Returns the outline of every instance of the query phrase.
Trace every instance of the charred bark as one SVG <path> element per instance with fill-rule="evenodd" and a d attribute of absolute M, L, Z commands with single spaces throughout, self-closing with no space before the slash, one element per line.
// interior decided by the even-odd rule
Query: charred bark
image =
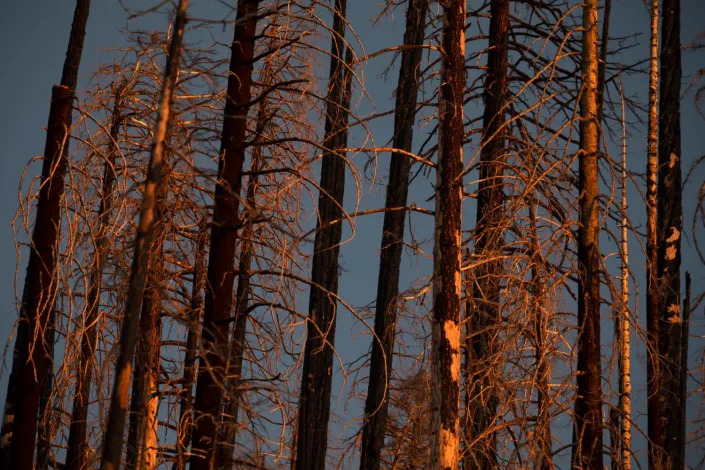
<path fill-rule="evenodd" d="M 149 249 L 153 246 L 157 194 L 163 178 L 165 142 L 176 82 L 188 4 L 188 0 L 179 0 L 166 63 L 162 90 L 158 106 L 157 122 L 154 128 L 154 137 L 140 211 L 126 304 L 119 345 L 119 353 L 115 369 L 115 383 L 113 389 L 107 427 L 104 438 L 101 470 L 116 470 L 120 467 L 123 444 L 123 434 L 128 411 L 128 391 L 133 373 L 133 363 L 138 334 L 139 312 L 142 303 L 148 272 Z"/>
<path fill-rule="evenodd" d="M 475 236 L 475 259 L 482 263 L 475 270 L 474 305 L 470 313 L 469 330 L 484 332 L 473 335 L 471 360 L 467 366 L 471 368 L 470 384 L 465 385 L 472 395 L 468 415 L 472 417 L 473 430 L 467 433 L 473 435 L 476 443 L 467 450 L 464 462 L 464 469 L 488 469 L 496 466 L 496 434 L 490 431 L 497 411 L 497 400 L 492 375 L 498 372 L 495 366 L 496 342 L 501 320 L 500 305 L 500 293 L 504 268 L 501 254 L 503 247 L 503 217 L 504 191 L 502 182 L 505 156 L 505 125 L 507 86 L 507 63 L 509 39 L 509 0 L 493 0 L 491 3 L 488 60 L 484 89 L 483 134 L 481 144 L 480 171 L 480 182 L 478 191 Z"/>
<path fill-rule="evenodd" d="M 346 0 L 335 0 L 331 54 L 323 147 L 327 150 L 322 157 L 317 227 L 314 244 L 307 326 L 307 337 L 304 349 L 303 373 L 300 391 L 297 426 L 296 470 L 305 470 L 313 468 L 325 468 L 333 361 L 333 353 L 337 306 L 336 296 L 338 288 L 338 261 L 343 224 L 329 224 L 342 217 L 345 180 L 345 160 L 337 151 L 347 146 L 347 122 L 352 78 L 350 73 L 346 73 L 345 61 L 351 63 L 352 53 L 348 47 L 346 58 L 345 34 Z"/>
<path fill-rule="evenodd" d="M 430 462 L 430 468 L 449 469 L 454 470 L 458 469 L 459 429 L 460 319 L 462 187 L 463 156 L 462 147 L 464 134 L 463 109 L 465 82 L 465 0 L 451 0 L 443 5 L 442 51 L 439 104 L 438 162 L 436 168 L 436 178 L 433 271 L 432 358 L 431 418 L 433 437 Z"/>
<path fill-rule="evenodd" d="M 683 468 L 682 458 L 684 443 L 681 438 L 681 425 L 685 419 L 685 404 L 681 403 L 680 386 L 682 319 L 680 296 L 681 235 L 682 229 L 680 97 L 682 72 L 681 67 L 680 30 L 680 0 L 663 0 L 661 29 L 662 37 L 660 64 L 661 68 L 658 163 L 658 195 L 657 212 L 659 315 L 659 352 L 661 363 L 661 403 L 662 435 L 664 454 L 668 460 L 664 464 L 665 469 L 679 470 Z"/>
<path fill-rule="evenodd" d="M 221 141 L 218 181 L 215 189 L 213 219 L 211 228 L 207 283 L 202 332 L 203 353 L 200 360 L 194 408 L 194 428 L 191 470 L 205 470 L 217 464 L 215 445 L 222 407 L 226 360 L 228 352 L 228 322 L 233 302 L 234 265 L 236 241 L 239 222 L 239 198 L 246 147 L 247 117 L 250 108 L 254 50 L 259 0 L 238 0 L 236 22 L 232 47 Z"/>
<path fill-rule="evenodd" d="M 377 291 L 374 331 L 375 335 L 372 344 L 368 390 L 365 406 L 365 421 L 363 425 L 360 470 L 379 470 L 381 450 L 384 444 L 388 407 L 389 379 L 392 369 L 397 311 L 396 298 L 398 293 L 399 275 L 403 245 L 406 211 L 400 210 L 386 211 L 384 217 Z M 422 50 L 419 46 L 423 44 L 429 0 L 411 0 L 407 9 L 404 45 L 411 47 L 402 51 L 398 82 L 396 93 L 394 132 L 392 146 L 407 152 L 412 152 L 413 128 L 416 111 Z M 402 154 L 392 152 L 385 208 L 392 209 L 406 206 L 409 186 L 409 176 L 412 160 Z"/>
<path fill-rule="evenodd" d="M 599 136 L 597 84 L 598 70 L 597 0 L 587 0 L 583 7 L 582 76 L 582 86 L 580 98 L 579 201 L 580 224 L 578 230 L 578 345 L 577 368 L 577 393 L 575 405 L 574 466 L 580 469 L 603 470 L 602 444 L 602 414 L 600 328 L 600 275 L 601 257 L 599 247 L 599 213 L 598 174 Z"/>
<path fill-rule="evenodd" d="M 20 317 L 13 355 L 13 364 L 6 397 L 0 441 L 0 467 L 22 470 L 33 469 L 39 409 L 43 380 L 53 373 L 53 343 L 50 336 L 52 329 L 49 324 L 54 306 L 57 285 L 54 279 L 60 235 L 61 213 L 60 203 L 64 192 L 64 177 L 67 166 L 69 132 L 72 125 L 72 108 L 90 4 L 90 0 L 77 0 L 66 56 L 62 73 L 61 84 L 53 87 L 35 223 L 31 238 L 31 245 L 20 311 Z"/>

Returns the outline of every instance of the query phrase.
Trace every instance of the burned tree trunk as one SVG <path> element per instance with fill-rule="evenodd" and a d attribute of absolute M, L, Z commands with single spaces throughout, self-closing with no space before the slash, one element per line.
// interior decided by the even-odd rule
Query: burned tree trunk
<path fill-rule="evenodd" d="M 431 357 L 432 375 L 431 417 L 433 437 L 430 468 L 458 469 L 459 427 L 460 320 L 462 187 L 462 147 L 464 135 L 463 112 L 465 81 L 465 0 L 453 0 L 445 3 L 443 7 L 442 51 L 439 102 L 438 161 L 436 169 L 435 220 L 434 235 L 433 270 L 432 353 Z"/>
<path fill-rule="evenodd" d="M 380 454 L 384 444 L 388 407 L 389 380 L 393 363 L 395 328 L 397 313 L 396 297 L 398 293 L 399 275 L 403 244 L 406 210 L 397 210 L 406 206 L 407 202 L 411 159 L 399 153 L 392 152 L 385 206 L 389 211 L 385 212 L 384 218 L 377 291 L 375 322 L 370 365 L 368 392 L 365 404 L 365 421 L 363 425 L 360 470 L 377 470 L 380 466 Z M 412 151 L 413 131 L 417 101 L 422 50 L 419 46 L 423 43 L 429 0 L 411 0 L 407 9 L 404 45 L 411 47 L 402 51 L 396 96 L 393 147 L 408 152 Z"/>
<path fill-rule="evenodd" d="M 343 224 L 329 224 L 342 217 L 345 179 L 345 160 L 337 151 L 347 146 L 347 123 L 352 75 L 345 72 L 345 32 L 346 0 L 335 0 L 330 66 L 323 147 L 327 150 L 322 157 L 317 227 L 314 243 L 307 327 L 307 337 L 304 349 L 303 371 L 300 392 L 296 435 L 297 441 L 295 469 L 302 470 L 317 468 L 325 468 L 333 360 L 333 349 L 335 332 L 338 282 L 338 260 Z M 351 59 L 351 50 L 347 49 L 347 59 Z"/>
<path fill-rule="evenodd" d="M 245 157 L 247 124 L 246 119 L 250 108 L 254 50 L 259 0 L 238 0 L 236 22 L 230 63 L 221 144 L 217 184 L 215 189 L 213 219 L 211 228 L 207 283 L 202 333 L 203 351 L 199 366 L 194 411 L 193 455 L 191 461 L 191 470 L 204 470 L 216 466 L 217 454 L 214 450 L 223 396 L 222 384 L 225 378 L 225 366 L 228 348 L 228 323 L 233 301 L 234 265 L 236 241 L 239 222 L 239 197 L 242 181 L 242 173 Z"/>
<path fill-rule="evenodd" d="M 101 466 L 101 470 L 116 470 L 120 467 L 123 444 L 123 433 L 128 411 L 128 391 L 133 373 L 133 362 L 138 334 L 138 314 L 143 298 L 148 272 L 149 249 L 153 246 L 157 194 L 163 178 L 165 142 L 176 82 L 186 17 L 188 0 L 179 0 L 166 65 L 153 141 L 140 210 L 126 304 L 119 345 L 119 354 L 115 368 L 115 382 L 112 394 L 107 428 L 105 433 Z"/>
<path fill-rule="evenodd" d="M 680 294 L 681 237 L 682 227 L 681 157 L 680 104 L 681 77 L 680 24 L 680 0 L 663 0 L 661 31 L 662 35 L 661 55 L 660 110 L 659 121 L 657 230 L 658 248 L 659 328 L 658 332 L 661 373 L 661 412 L 663 426 L 661 430 L 665 455 L 668 461 L 664 462 L 664 469 L 680 470 L 683 466 L 682 460 L 684 443 L 681 438 L 681 424 L 685 419 L 685 403 L 681 403 L 680 394 L 681 341 L 682 325 Z"/>
<path fill-rule="evenodd" d="M 84 316 L 84 330 L 81 337 L 75 393 L 72 412 L 66 459 L 67 466 L 80 470 L 86 467 L 88 463 L 87 423 L 91 384 L 93 373 L 93 359 L 95 354 L 103 271 L 107 257 L 110 241 L 108 234 L 110 225 L 110 214 L 113 201 L 113 189 L 115 178 L 113 167 L 114 157 L 118 150 L 117 141 L 123 119 L 121 110 L 125 87 L 121 86 L 115 91 L 115 100 L 111 121 L 109 149 L 104 166 L 102 195 L 98 215 L 99 225 L 95 235 L 94 264 L 87 295 Z"/>
<path fill-rule="evenodd" d="M 196 254 L 194 262 L 192 288 L 189 315 L 187 319 L 188 327 L 185 356 L 183 365 L 184 369 L 183 383 L 181 393 L 179 418 L 176 441 L 176 455 L 173 470 L 185 470 L 187 461 L 186 454 L 190 448 L 193 424 L 193 387 L 196 376 L 196 363 L 198 340 L 200 333 L 200 321 L 203 308 L 202 293 L 205 286 L 205 254 L 207 238 L 207 219 L 204 215 L 199 225 L 196 242 Z"/>
<path fill-rule="evenodd" d="M 503 217 L 504 191 L 502 182 L 505 153 L 505 126 L 507 83 L 507 68 L 509 21 L 509 0 L 492 0 L 491 5 L 488 60 L 484 89 L 484 100 L 483 131 L 480 164 L 480 180 L 478 193 L 475 235 L 475 260 L 480 263 L 474 274 L 474 307 L 469 314 L 469 330 L 484 332 L 473 336 L 471 354 L 469 352 L 470 382 L 466 387 L 471 395 L 470 405 L 473 410 L 466 413 L 472 418 L 473 431 L 466 433 L 477 437 L 476 444 L 467 450 L 464 469 L 487 469 L 496 465 L 496 433 L 488 431 L 495 419 L 497 400 L 492 375 L 499 372 L 495 364 L 496 340 L 500 326 L 500 294 L 504 264 L 501 254 L 503 247 Z"/>
<path fill-rule="evenodd" d="M 54 277 L 58 254 L 61 218 L 61 202 L 64 191 L 64 177 L 67 166 L 69 132 L 72 125 L 72 109 L 90 4 L 90 0 L 77 0 L 60 86 L 53 86 L 35 224 L 32 234 L 28 266 L 25 278 L 17 337 L 13 354 L 13 364 L 5 404 L 2 429 L 0 433 L 0 467 L 22 470 L 33 469 L 40 397 L 43 381 L 53 373 L 53 345 L 50 321 L 54 307 L 57 285 Z"/>
<path fill-rule="evenodd" d="M 599 248 L 599 206 L 598 183 L 599 127 L 597 112 L 598 105 L 597 88 L 598 69 L 597 0 L 587 0 L 583 7 L 582 76 L 582 86 L 580 98 L 579 201 L 580 224 L 578 230 L 578 345 L 577 368 L 577 393 L 575 405 L 574 466 L 581 469 L 603 470 L 602 446 L 602 409 L 600 335 L 600 274 L 601 258 Z"/>

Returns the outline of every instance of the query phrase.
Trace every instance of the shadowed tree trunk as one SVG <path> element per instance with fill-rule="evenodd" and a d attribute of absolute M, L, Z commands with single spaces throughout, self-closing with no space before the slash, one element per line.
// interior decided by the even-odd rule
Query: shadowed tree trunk
<path fill-rule="evenodd" d="M 467 366 L 471 368 L 470 383 L 466 385 L 471 395 L 470 408 L 466 414 L 473 422 L 465 424 L 475 429 L 465 431 L 476 443 L 467 451 L 464 461 L 464 468 L 481 470 L 496 467 L 496 437 L 494 432 L 490 432 L 497 411 L 496 382 L 492 375 L 499 373 L 495 359 L 497 338 L 501 322 L 500 303 L 500 292 L 504 268 L 501 253 L 503 246 L 503 212 L 504 192 L 502 183 L 505 154 L 504 124 L 506 111 L 508 38 L 509 30 L 509 0 L 493 0 L 491 4 L 487 71 L 484 88 L 484 109 L 480 164 L 480 179 L 477 202 L 475 237 L 475 260 L 483 263 L 475 269 L 474 304 L 468 320 L 470 332 L 484 331 L 473 335 L 472 350 L 468 355 L 470 360 Z"/>
<path fill-rule="evenodd" d="M 433 438 L 429 468 L 457 470 L 458 466 L 459 434 L 460 316 L 461 266 L 462 175 L 463 167 L 462 145 L 464 136 L 463 107 L 465 84 L 465 0 L 450 0 L 443 5 L 442 51 L 439 102 L 438 160 L 436 170 L 435 214 L 434 227 L 433 273 L 432 351 L 431 356 L 432 381 L 431 398 L 431 418 Z"/>
<path fill-rule="evenodd" d="M 582 87 L 580 96 L 579 205 L 580 222 L 578 233 L 578 322 L 577 393 L 575 405 L 574 466 L 580 469 L 603 470 L 602 446 L 602 409 L 600 335 L 600 275 L 601 257 L 599 249 L 599 203 L 598 186 L 599 124 L 597 120 L 598 100 L 597 93 L 598 69 L 597 0 L 587 0 L 583 6 L 582 75 Z"/>
<path fill-rule="evenodd" d="M 101 465 L 101 470 L 118 470 L 121 462 L 124 429 L 128 411 L 128 392 L 133 373 L 133 363 L 138 335 L 139 313 L 143 298 L 148 272 L 149 249 L 153 246 L 157 194 L 163 177 L 165 142 L 181 52 L 188 0 L 179 0 L 166 62 L 164 78 L 159 102 L 157 119 L 154 129 L 154 136 L 139 215 L 134 252 L 124 316 L 119 343 L 119 353 L 115 369 L 115 382 L 112 394 L 107 427 L 105 432 Z"/>
<path fill-rule="evenodd" d="M 222 405 L 226 358 L 228 353 L 228 322 L 233 304 L 234 263 L 237 234 L 239 226 L 239 198 L 246 147 L 247 116 L 251 105 L 251 92 L 255 38 L 259 0 L 238 0 L 236 21 L 230 63 L 222 133 L 218 174 L 218 183 L 215 188 L 213 218 L 211 228 L 207 283 L 202 333 L 203 352 L 200 360 L 194 408 L 194 428 L 191 464 L 191 470 L 205 470 L 217 466 L 217 455 L 214 451 Z"/>
<path fill-rule="evenodd" d="M 35 223 L 31 239 L 31 245 L 20 311 L 20 316 L 5 404 L 2 429 L 0 433 L 0 467 L 21 470 L 33 469 L 40 397 L 44 381 L 53 373 L 53 329 L 50 323 L 54 307 L 57 285 L 54 278 L 60 236 L 61 210 L 60 206 L 64 191 L 64 177 L 67 166 L 69 131 L 72 125 L 72 109 L 90 4 L 90 0 L 77 0 L 66 57 L 63 68 L 60 85 L 53 87 L 44 153 L 44 157 Z"/>
<path fill-rule="evenodd" d="M 659 351 L 661 362 L 661 391 L 662 435 L 665 455 L 671 462 L 665 462 L 664 469 L 679 470 L 683 468 L 683 453 L 684 443 L 681 438 L 681 426 L 685 418 L 685 403 L 681 403 L 680 384 L 682 320 L 681 316 L 680 281 L 682 214 L 681 171 L 680 90 L 681 85 L 680 16 L 680 0 L 663 0 L 661 29 L 662 39 L 661 52 L 659 136 L 658 163 L 658 217 L 657 226 L 658 248 L 659 328 Z"/>
<path fill-rule="evenodd" d="M 342 223 L 329 224 L 342 217 L 345 179 L 345 165 L 344 156 L 335 152 L 347 146 L 347 121 L 352 78 L 350 73 L 346 73 L 344 64 L 346 0 L 335 0 L 332 40 L 323 147 L 327 150 L 322 157 L 317 227 L 314 244 L 307 326 L 307 335 L 304 351 L 303 371 L 300 391 L 297 426 L 296 470 L 325 468 L 333 360 L 334 337 L 335 333 L 338 281 L 339 276 L 338 261 L 342 231 Z M 348 59 L 351 59 L 351 52 L 348 48 Z"/>
<path fill-rule="evenodd" d="M 660 468 L 663 457 L 663 443 L 662 434 L 660 387 L 659 333 L 658 308 L 659 303 L 658 276 L 657 210 L 658 152 L 658 41 L 658 20 L 659 0 L 651 0 L 649 90 L 647 145 L 646 194 L 647 221 L 646 226 L 646 274 L 647 282 L 646 305 L 647 329 L 647 401 L 648 423 L 648 462 L 651 469 Z"/>
<path fill-rule="evenodd" d="M 125 88 L 122 84 L 115 92 L 115 100 L 111 121 L 109 149 L 104 166 L 102 195 L 98 215 L 99 225 L 95 235 L 94 264 L 87 295 L 84 315 L 84 330 L 81 337 L 76 384 L 70 427 L 66 463 L 69 468 L 81 470 L 88 465 L 87 419 L 93 369 L 93 361 L 96 349 L 97 331 L 100 308 L 100 296 L 102 288 L 102 276 L 111 240 L 108 235 L 110 224 L 110 214 L 113 201 L 113 190 L 115 175 L 112 165 L 117 151 L 117 141 L 123 119 L 121 112 L 122 100 L 124 96 Z"/>
<path fill-rule="evenodd" d="M 177 431 L 177 454 L 172 470 L 185 470 L 187 461 L 186 452 L 188 452 L 191 441 L 193 422 L 193 387 L 196 375 L 196 362 L 200 322 L 203 307 L 202 292 L 205 286 L 206 279 L 205 264 L 205 254 L 207 238 L 207 215 L 200 221 L 197 235 L 192 288 L 189 315 L 187 319 L 188 327 L 185 356 L 183 365 L 184 369 L 183 384 L 181 392 L 179 421 Z"/>
<path fill-rule="evenodd" d="M 374 338 L 372 344 L 368 390 L 365 406 L 365 421 L 363 425 L 360 470 L 375 470 L 380 468 L 380 455 L 384 445 L 386 424 L 388 413 L 389 378 L 392 370 L 396 320 L 397 312 L 396 297 L 398 293 L 399 275 L 403 245 L 406 210 L 391 210 L 384 213 L 384 218 L 377 291 Z M 429 0 L 411 0 L 407 9 L 404 45 L 413 47 L 402 51 L 398 82 L 396 93 L 394 132 L 392 146 L 407 152 L 412 151 L 413 131 L 416 110 L 422 49 L 418 46 L 423 44 Z M 385 206 L 386 210 L 406 207 L 412 159 L 398 153 L 392 153 L 391 158 Z"/>

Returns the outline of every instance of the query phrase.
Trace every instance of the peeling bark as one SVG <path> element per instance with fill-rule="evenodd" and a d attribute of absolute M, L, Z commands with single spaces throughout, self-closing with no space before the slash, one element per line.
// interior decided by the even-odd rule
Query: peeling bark
<path fill-rule="evenodd" d="M 442 52 L 439 103 L 438 161 L 436 171 L 435 215 L 434 227 L 432 344 L 431 366 L 432 370 L 431 411 L 433 442 L 431 449 L 430 468 L 457 470 L 459 454 L 459 420 L 460 324 L 462 186 L 463 107 L 465 84 L 465 0 L 450 0 L 443 5 Z"/>

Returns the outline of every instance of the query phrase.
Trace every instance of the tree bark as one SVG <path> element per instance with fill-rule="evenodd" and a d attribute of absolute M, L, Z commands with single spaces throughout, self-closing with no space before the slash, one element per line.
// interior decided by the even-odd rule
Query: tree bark
<path fill-rule="evenodd" d="M 505 156 L 505 124 L 507 88 L 507 63 L 509 39 L 509 0 L 493 0 L 491 4 L 487 71 L 484 88 L 483 134 L 481 144 L 480 169 L 480 179 L 477 202 L 475 237 L 475 259 L 482 263 L 475 270 L 474 303 L 469 319 L 471 331 L 483 331 L 483 333 L 473 335 L 471 360 L 468 366 L 472 368 L 471 383 L 465 386 L 471 391 L 471 410 L 467 411 L 473 422 L 468 424 L 474 427 L 475 444 L 467 451 L 464 463 L 464 469 L 487 469 L 496 467 L 496 437 L 494 432 L 489 431 L 495 419 L 497 401 L 492 374 L 501 373 L 495 361 L 496 343 L 501 320 L 500 303 L 500 292 L 504 267 L 501 255 L 504 241 L 502 225 L 503 219 L 504 190 L 502 182 Z"/>
<path fill-rule="evenodd" d="M 116 470 L 120 467 L 123 444 L 123 433 L 128 411 L 128 391 L 133 373 L 133 362 L 138 334 L 138 314 L 143 298 L 148 271 L 149 250 L 153 245 L 157 194 L 163 177 L 165 141 L 176 82 L 186 17 L 188 0 L 179 0 L 166 64 L 162 90 L 158 106 L 157 122 L 154 128 L 154 137 L 140 210 L 125 311 L 119 343 L 119 354 L 115 368 L 115 382 L 112 394 L 107 428 L 105 434 L 101 464 L 101 470 Z"/>
<path fill-rule="evenodd" d="M 199 366 L 194 409 L 194 428 L 191 470 L 205 470 L 217 466 L 215 444 L 222 406 L 226 359 L 228 352 L 228 321 L 233 304 L 234 263 L 237 234 L 239 227 L 239 198 L 246 147 L 247 117 L 250 108 L 254 50 L 259 0 L 238 0 L 236 22 L 232 47 L 221 141 L 218 181 L 215 189 L 213 219 L 211 229 L 207 284 L 202 332 L 203 350 Z"/>
<path fill-rule="evenodd" d="M 647 402 L 648 424 L 648 460 L 650 469 L 660 468 L 663 457 L 663 448 L 660 394 L 660 388 L 659 331 L 658 310 L 659 306 L 658 273 L 657 208 L 658 154 L 658 47 L 659 37 L 658 22 L 659 0 L 651 0 L 649 88 L 648 121 L 648 145 L 646 176 L 646 207 L 647 211 L 646 238 L 646 275 L 647 281 L 646 304 L 647 330 Z"/>
<path fill-rule="evenodd" d="M 98 213 L 98 227 L 95 235 L 94 264 L 89 283 L 84 314 L 84 329 L 81 336 L 81 343 L 77 362 L 78 366 L 74 399 L 69 433 L 66 463 L 69 468 L 83 470 L 88 464 L 87 420 L 94 360 L 98 322 L 100 310 L 100 296 L 102 289 L 102 277 L 110 243 L 109 232 L 115 175 L 112 165 L 118 149 L 117 142 L 123 119 L 121 112 L 122 102 L 125 86 L 116 89 L 111 121 L 109 149 L 104 166 L 102 195 Z"/>
<path fill-rule="evenodd" d="M 180 400 L 180 411 L 177 432 L 177 454 L 172 470 L 185 470 L 187 459 L 185 454 L 188 452 L 191 442 L 193 423 L 193 387 L 196 376 L 196 363 L 198 340 L 200 333 L 200 323 L 203 307 L 202 293 L 204 289 L 206 280 L 205 263 L 205 256 L 207 237 L 207 217 L 205 216 L 200 220 L 196 243 L 196 254 L 194 262 L 194 268 L 188 325 L 185 356 L 183 365 L 184 369 L 183 383 Z"/>
<path fill-rule="evenodd" d="M 31 246 L 20 311 L 20 318 L 13 355 L 13 362 L 5 404 L 2 429 L 0 433 L 0 467 L 21 470 L 33 469 L 40 397 L 43 381 L 53 373 L 53 342 L 50 335 L 52 331 L 49 323 L 54 307 L 57 285 L 54 278 L 57 260 L 60 235 L 61 211 L 60 206 L 64 191 L 64 177 L 67 166 L 69 132 L 72 125 L 72 108 L 90 4 L 90 0 L 77 0 L 60 86 L 53 87 L 44 153 L 44 157 L 35 223 L 31 239 Z"/>
<path fill-rule="evenodd" d="M 439 102 L 438 162 L 436 170 L 435 219 L 434 233 L 433 272 L 432 359 L 431 417 L 433 437 L 431 452 L 430 468 L 457 470 L 458 466 L 459 428 L 460 320 L 462 189 L 463 154 L 462 149 L 464 134 L 463 109 L 465 82 L 465 0 L 450 0 L 443 5 L 442 51 Z"/>
<path fill-rule="evenodd" d="M 315 468 L 325 468 L 333 360 L 333 353 L 337 306 L 335 298 L 338 288 L 339 269 L 338 261 L 342 231 L 342 223 L 332 224 L 329 223 L 342 217 L 345 180 L 345 159 L 337 151 L 347 146 L 347 124 L 352 76 L 346 69 L 345 60 L 346 0 L 335 0 L 330 66 L 323 147 L 327 150 L 322 157 L 317 227 L 314 244 L 307 326 L 307 337 L 304 349 L 303 373 L 300 391 L 297 428 L 296 470 L 305 470 Z M 347 49 L 347 62 L 351 62 L 351 50 Z"/>
<path fill-rule="evenodd" d="M 658 169 L 658 217 L 657 228 L 658 250 L 659 326 L 659 352 L 661 361 L 661 404 L 662 434 L 664 453 L 668 460 L 664 464 L 665 469 L 678 470 L 684 468 L 681 460 L 684 444 L 681 438 L 681 424 L 685 419 L 685 407 L 680 398 L 681 339 L 682 327 L 680 292 L 681 239 L 682 225 L 681 154 L 680 106 L 681 70 L 680 30 L 680 0 L 663 0 L 661 31 L 662 35 L 661 64 Z"/>
<path fill-rule="evenodd" d="M 582 84 L 580 99 L 579 202 L 580 225 L 578 231 L 578 346 L 577 369 L 577 394 L 575 408 L 576 429 L 574 446 L 575 456 L 574 466 L 580 469 L 603 470 L 602 444 L 602 406 L 600 338 L 600 273 L 601 259 L 599 247 L 599 204 L 598 183 L 599 125 L 597 118 L 598 99 L 597 94 L 598 69 L 597 0 L 587 0 L 583 7 Z"/>
<path fill-rule="evenodd" d="M 368 390 L 365 406 L 365 420 L 363 425 L 360 470 L 376 470 L 380 468 L 381 451 L 384 445 L 388 408 L 389 378 L 392 370 L 397 310 L 396 299 L 398 292 L 400 266 L 403 247 L 406 211 L 402 210 L 386 211 L 384 217 L 376 302 L 374 331 L 375 335 L 372 344 Z M 406 30 L 404 36 L 404 45 L 410 47 L 402 51 L 398 82 L 396 93 L 394 133 L 391 146 L 411 153 L 413 140 L 413 128 L 416 111 L 422 50 L 419 46 L 423 44 L 429 0 L 410 0 L 406 15 Z M 409 176 L 412 160 L 402 154 L 392 152 L 385 204 L 386 209 L 405 207 L 407 203 Z"/>

